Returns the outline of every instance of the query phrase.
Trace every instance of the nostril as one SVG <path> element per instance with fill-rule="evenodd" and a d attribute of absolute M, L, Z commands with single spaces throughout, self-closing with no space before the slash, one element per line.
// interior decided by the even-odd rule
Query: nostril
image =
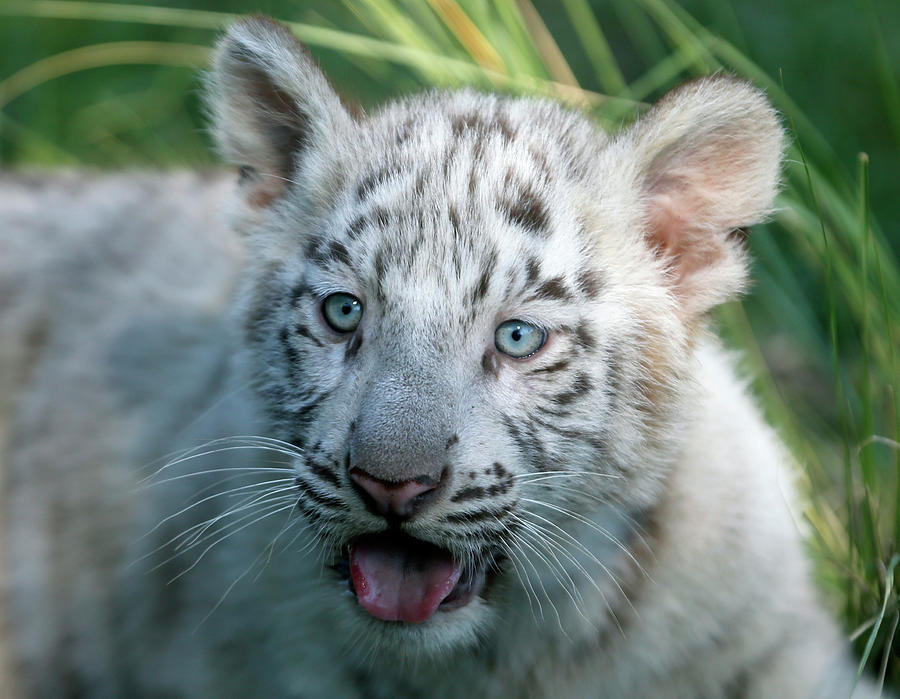
<path fill-rule="evenodd" d="M 421 496 L 435 490 L 438 485 L 434 478 L 424 475 L 408 480 L 400 482 L 387 481 L 375 477 L 358 468 L 350 470 L 350 478 L 368 497 L 378 513 L 387 516 L 409 517 L 424 500 Z"/>

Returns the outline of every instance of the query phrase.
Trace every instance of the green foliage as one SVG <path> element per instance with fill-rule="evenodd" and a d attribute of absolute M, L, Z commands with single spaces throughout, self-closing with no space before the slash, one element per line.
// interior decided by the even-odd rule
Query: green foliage
<path fill-rule="evenodd" d="M 755 228 L 751 240 L 757 285 L 744 303 L 725 306 L 717 317 L 724 335 L 743 352 L 760 401 L 801 464 L 807 501 L 798 523 L 808 529 L 822 583 L 842 612 L 865 666 L 895 686 L 900 678 L 900 657 L 893 645 L 900 615 L 900 599 L 893 575 L 900 551 L 900 414 L 897 401 L 900 327 L 900 239 L 884 232 L 875 219 L 896 220 L 900 210 L 893 190 L 900 123 L 896 44 L 886 41 L 900 21 L 900 5 L 875 5 L 870 0 L 821 2 L 815 14 L 832 18 L 826 26 L 799 0 L 781 3 L 650 0 L 547 0 L 537 8 L 528 0 L 363 0 L 314 4 L 314 10 L 289 0 L 269 0 L 256 6 L 290 23 L 351 101 L 364 105 L 424 86 L 468 84 L 487 89 L 548 95 L 586 110 L 604 126 L 618 126 L 682 79 L 719 70 L 733 71 L 764 87 L 794 133 L 778 212 L 773 223 Z M 244 5 L 240 0 L 172 3 L 168 6 L 49 0 L 0 0 L 0 39 L 5 47 L 0 68 L 0 163 L 8 165 L 200 166 L 212 163 L 197 94 L 196 68 L 204 66 L 214 34 Z M 855 173 L 850 161 L 860 146 L 848 124 L 870 124 L 867 143 L 874 159 L 860 153 Z M 856 40 L 833 51 L 819 49 L 844 35 Z M 835 89 L 831 105 L 816 98 L 827 88 Z"/>

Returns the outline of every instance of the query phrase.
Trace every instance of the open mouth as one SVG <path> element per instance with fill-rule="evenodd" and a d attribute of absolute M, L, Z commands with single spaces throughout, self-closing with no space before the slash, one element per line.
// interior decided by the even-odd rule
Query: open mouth
<path fill-rule="evenodd" d="M 350 542 L 348 558 L 335 567 L 349 575 L 351 588 L 366 611 L 378 619 L 411 623 L 424 623 L 438 612 L 446 612 L 466 606 L 484 587 L 486 576 L 485 568 L 472 570 L 455 561 L 449 552 L 434 545 L 395 531 L 389 531 L 362 536 Z"/>

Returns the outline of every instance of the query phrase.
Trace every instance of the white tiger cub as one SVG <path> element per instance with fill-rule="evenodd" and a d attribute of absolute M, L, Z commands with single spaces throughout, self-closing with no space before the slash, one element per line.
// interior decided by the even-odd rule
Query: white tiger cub
<path fill-rule="evenodd" d="M 230 232 L 214 215 L 230 186 L 214 175 L 3 175 L 0 208 L 0 310 L 2 314 L 2 607 L 0 683 L 6 696 L 537 697 L 847 697 L 855 678 L 840 632 L 817 602 L 790 506 L 788 456 L 738 380 L 727 356 L 705 329 L 706 311 L 743 289 L 748 261 L 736 231 L 768 215 L 778 184 L 784 132 L 764 96 L 748 84 L 722 75 L 694 81 L 668 94 L 634 125 L 611 137 L 553 103 L 464 92 L 426 94 L 352 117 L 290 32 L 270 20 L 255 17 L 234 25 L 218 48 L 208 90 L 216 135 L 225 158 L 242 169 Z M 141 484 L 154 458 L 214 437 L 249 435 L 200 447 Z"/>

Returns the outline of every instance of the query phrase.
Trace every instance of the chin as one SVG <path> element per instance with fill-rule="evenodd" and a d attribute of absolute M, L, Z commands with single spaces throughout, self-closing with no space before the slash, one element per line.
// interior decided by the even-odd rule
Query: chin
<path fill-rule="evenodd" d="M 347 596 L 345 600 L 347 609 L 342 616 L 350 651 L 368 660 L 383 658 L 414 662 L 432 657 L 446 656 L 451 653 L 476 646 L 486 631 L 492 624 L 494 616 L 489 604 L 480 599 L 474 600 L 464 607 L 448 611 L 438 611 L 429 619 L 420 623 L 381 620 L 372 616 L 361 607 L 354 596 Z"/>

